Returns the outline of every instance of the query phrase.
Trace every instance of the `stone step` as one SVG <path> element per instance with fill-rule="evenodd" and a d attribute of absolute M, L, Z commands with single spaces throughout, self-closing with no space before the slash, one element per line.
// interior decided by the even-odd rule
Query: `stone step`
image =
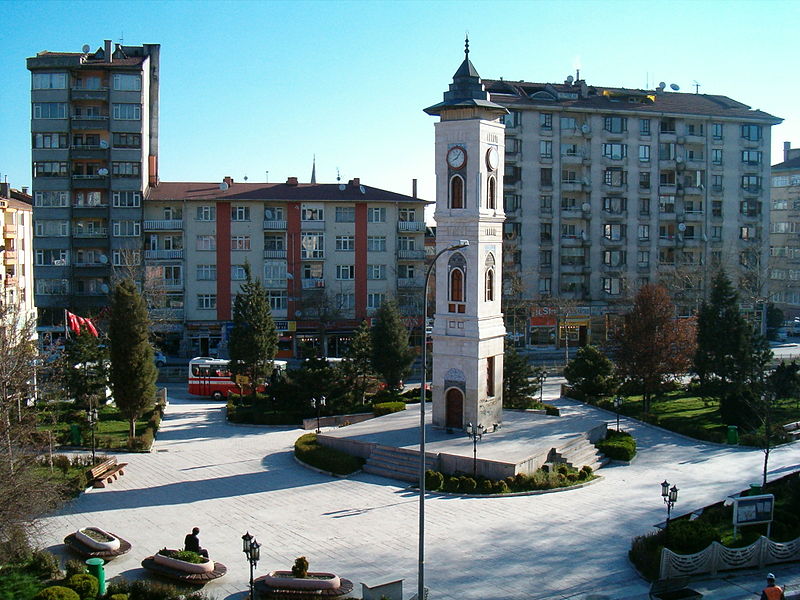
<path fill-rule="evenodd" d="M 419 455 L 417 451 L 400 448 L 395 448 L 375 445 L 363 468 L 363 471 L 399 480 L 417 482 L 419 477 Z M 425 462 L 426 470 L 438 468 L 438 459 L 436 455 L 427 454 Z"/>

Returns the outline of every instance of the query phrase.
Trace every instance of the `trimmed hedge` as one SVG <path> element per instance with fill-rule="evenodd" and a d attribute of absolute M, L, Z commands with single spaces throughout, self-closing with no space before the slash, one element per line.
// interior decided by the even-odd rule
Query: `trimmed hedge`
<path fill-rule="evenodd" d="M 631 461 L 636 454 L 636 441 L 629 433 L 620 431 L 609 430 L 605 438 L 594 445 L 609 458 L 614 460 Z"/>
<path fill-rule="evenodd" d="M 539 490 L 545 490 L 569 486 L 595 479 L 592 468 L 587 465 L 578 470 L 562 464 L 558 466 L 557 471 L 549 472 L 539 468 L 533 475 L 518 474 L 513 477 L 508 477 L 504 480 L 494 481 L 481 477 L 475 479 L 467 475 L 455 476 L 447 476 L 437 471 L 430 470 L 426 471 L 426 489 L 432 491 L 443 490 L 450 493 L 477 494 L 503 494 L 513 492 L 521 492 Z"/>
<path fill-rule="evenodd" d="M 295 443 L 295 456 L 302 462 L 319 469 L 340 475 L 346 475 L 360 470 L 365 462 L 363 458 L 353 456 L 337 450 L 320 445 L 317 441 L 316 433 L 308 433 L 297 439 Z"/>
<path fill-rule="evenodd" d="M 87 599 L 96 598 L 99 590 L 99 582 L 96 577 L 88 573 L 72 575 L 67 581 L 67 586 L 74 591 L 83 599 Z"/>
<path fill-rule="evenodd" d="M 73 590 L 67 587 L 59 586 L 51 586 L 42 590 L 34 596 L 33 600 L 81 600 L 80 596 Z"/>
<path fill-rule="evenodd" d="M 373 404 L 373 414 L 377 417 L 402 411 L 406 410 L 406 406 L 404 402 L 396 401 L 391 402 L 384 402 Z"/>

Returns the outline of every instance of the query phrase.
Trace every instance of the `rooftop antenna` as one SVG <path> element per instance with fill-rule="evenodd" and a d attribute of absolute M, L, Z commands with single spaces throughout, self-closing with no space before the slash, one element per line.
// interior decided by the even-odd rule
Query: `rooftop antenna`
<path fill-rule="evenodd" d="M 313 156 L 312 167 L 312 171 L 310 183 L 312 184 L 316 184 L 316 179 L 315 158 L 315 153 Z"/>
<path fill-rule="evenodd" d="M 269 181 L 269 170 L 265 171 L 266 176 L 265 178 L 265 182 L 268 183 Z"/>
<path fill-rule="evenodd" d="M 695 87 L 695 93 L 697 94 L 699 93 L 699 89 L 701 85 L 700 83 L 695 80 L 694 79 L 693 84 Z"/>
<path fill-rule="evenodd" d="M 336 168 L 337 172 L 337 176 L 336 179 L 338 183 L 341 180 L 339 168 L 338 167 Z"/>
<path fill-rule="evenodd" d="M 248 176 L 246 175 L 244 175 L 243 179 L 246 183 L 248 179 Z"/>
<path fill-rule="evenodd" d="M 122 30 L 120 36 L 119 40 L 120 45 L 124 45 L 124 30 Z"/>
<path fill-rule="evenodd" d="M 469 59 L 468 58 L 469 52 L 469 44 L 468 31 L 466 31 L 465 34 L 465 60 Z"/>

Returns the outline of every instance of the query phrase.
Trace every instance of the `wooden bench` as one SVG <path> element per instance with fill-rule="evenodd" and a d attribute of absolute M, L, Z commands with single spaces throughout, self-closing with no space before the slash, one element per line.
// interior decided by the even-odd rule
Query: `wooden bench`
<path fill-rule="evenodd" d="M 784 424 L 783 428 L 787 435 L 790 439 L 795 440 L 800 439 L 800 421 Z"/>
<path fill-rule="evenodd" d="M 660 599 L 661 600 L 700 600 L 704 595 L 688 587 L 689 577 L 679 577 L 655 581 L 652 584 L 649 593 L 650 600 Z"/>
<path fill-rule="evenodd" d="M 110 457 L 87 471 L 87 480 L 95 488 L 102 488 L 116 480 L 118 476 L 124 475 L 124 468 L 129 463 L 118 463 L 116 457 Z"/>

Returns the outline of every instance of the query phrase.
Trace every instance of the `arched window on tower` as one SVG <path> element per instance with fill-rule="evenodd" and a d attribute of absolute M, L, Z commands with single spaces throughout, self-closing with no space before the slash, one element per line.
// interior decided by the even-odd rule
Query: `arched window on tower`
<path fill-rule="evenodd" d="M 466 261 L 464 257 L 461 253 L 454 253 L 448 262 L 448 312 L 455 313 L 465 313 L 465 304 L 466 300 L 465 293 L 465 283 Z"/>
<path fill-rule="evenodd" d="M 494 278 L 495 262 L 493 253 L 488 253 L 485 262 L 485 286 L 484 295 L 485 301 L 490 302 L 494 300 L 495 276 Z"/>
<path fill-rule="evenodd" d="M 453 175 L 450 181 L 450 195 L 449 199 L 450 201 L 449 208 L 454 209 L 460 209 L 464 208 L 464 179 L 459 175 Z"/>
<path fill-rule="evenodd" d="M 496 180 L 494 176 L 490 176 L 488 179 L 487 190 L 487 208 L 489 209 L 496 210 L 497 206 L 496 195 Z"/>

